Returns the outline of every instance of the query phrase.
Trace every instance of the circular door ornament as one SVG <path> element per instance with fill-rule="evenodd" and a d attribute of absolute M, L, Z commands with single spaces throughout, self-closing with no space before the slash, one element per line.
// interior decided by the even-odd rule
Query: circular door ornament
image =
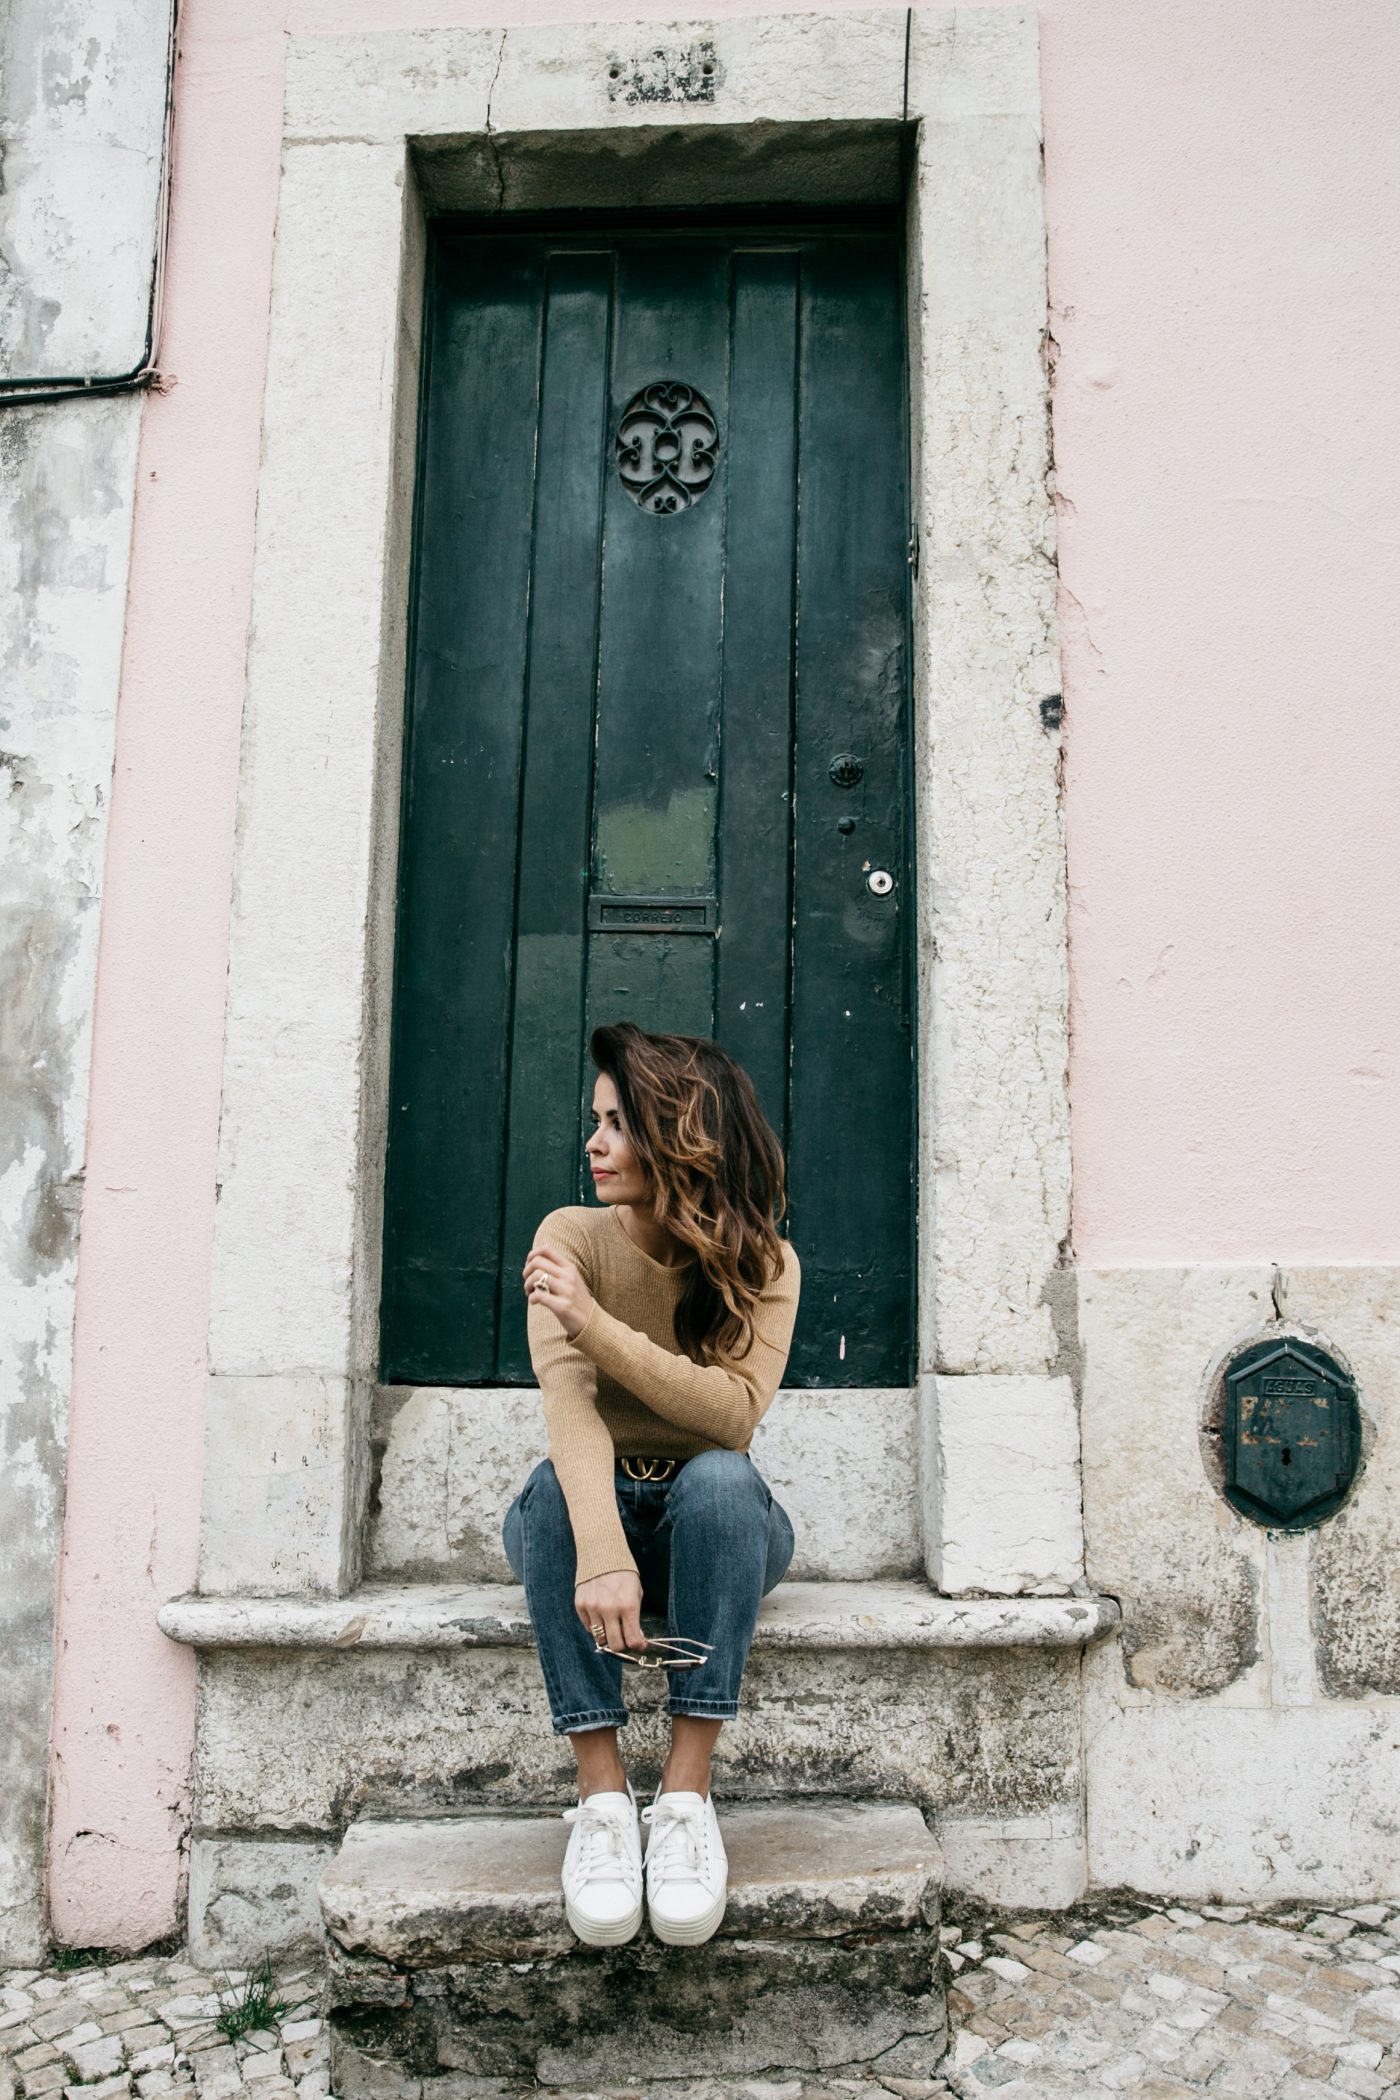
<path fill-rule="evenodd" d="M 719 443 L 717 423 L 707 402 L 696 389 L 680 381 L 660 380 L 643 387 L 627 404 L 618 429 L 615 452 L 622 486 L 645 513 L 669 516 L 690 508 L 700 498 L 713 480 Z"/>

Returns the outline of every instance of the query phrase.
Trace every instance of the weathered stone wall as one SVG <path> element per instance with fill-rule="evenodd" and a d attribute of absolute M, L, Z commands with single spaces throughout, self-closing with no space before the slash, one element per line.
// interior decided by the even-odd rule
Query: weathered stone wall
<path fill-rule="evenodd" d="M 0 1958 L 26 1959 L 39 1933 L 55 1582 L 63 1514 L 66 1435 L 93 988 L 139 407 L 132 399 L 8 410 L 0 427 L 0 533 L 11 583 L 0 617 L 0 644 L 8 670 L 0 791 L 0 1267 L 0 1747 Z"/>
<path fill-rule="evenodd" d="M 155 216 L 161 181 L 170 22 L 169 0 L 11 0 L 0 19 L 0 133 L 5 155 L 5 246 L 0 268 L 0 356 L 5 382 L 26 377 L 89 379 L 132 371 L 143 361 L 153 280 Z"/>
<path fill-rule="evenodd" d="M 366 1572 L 372 1579 L 512 1581 L 500 1539 L 502 1514 L 547 1445 L 539 1400 L 535 1389 L 452 1390 L 387 1388 L 379 1393 L 372 1428 L 373 1452 Z M 921 1564 L 915 1399 L 912 1389 L 782 1391 L 758 1427 L 751 1456 L 793 1521 L 796 1544 L 790 1578 L 856 1580 L 913 1573 Z"/>
<path fill-rule="evenodd" d="M 1280 1326 L 1271 1268 L 1164 1268 L 1086 1272 L 1080 1282 L 1084 1356 L 1083 1447 L 1087 1566 L 1092 1583 L 1121 1601 L 1124 1632 L 1087 1660 L 1085 1721 L 1090 1871 L 1094 1880 L 1191 1897 L 1388 1893 L 1400 1880 L 1400 1330 L 1400 1275 L 1394 1269 L 1298 1269 L 1288 1275 Z M 1356 1376 L 1362 1416 L 1362 1466 L 1347 1502 L 1318 1529 L 1272 1534 L 1233 1511 L 1220 1494 L 1205 1425 L 1221 1356 L 1240 1341 L 1276 1327 L 1328 1347 Z"/>
<path fill-rule="evenodd" d="M 241 1959 L 263 1942 L 294 1944 L 315 1931 L 314 1882 L 348 1824 L 366 1810 L 411 1813 L 495 1804 L 553 1806 L 568 1796 L 573 1759 L 549 1726 L 536 1655 L 527 1647 L 375 1652 L 221 1651 L 201 1659 L 195 1831 L 191 1872 L 191 1945 L 209 1963 Z M 747 1668 L 742 1716 L 724 1730 L 715 1773 L 718 1800 L 814 1797 L 913 1799 L 934 1817 L 953 1885 L 1054 1904 L 1078 1893 L 1082 1840 L 1079 1648 L 1027 1646 L 976 1650 L 755 1650 Z M 627 1754 L 641 1793 L 659 1774 L 665 1739 L 664 1685 L 630 1679 Z"/>
<path fill-rule="evenodd" d="M 337 1832 L 366 1808 L 456 1807 L 471 1803 L 552 1805 L 567 1797 L 573 1758 L 550 1729 L 535 1653 L 519 1648 L 358 1654 L 217 1654 L 201 1663 L 201 1730 L 197 1764 L 199 1825 L 207 1830 L 255 1834 Z M 1078 1649 L 923 1651 L 892 1649 L 786 1654 L 759 1647 L 749 1661 L 742 1715 L 725 1729 L 718 1755 L 716 1789 L 732 1799 L 824 1794 L 912 1799 L 948 1815 L 1033 1815 L 1078 1799 Z M 665 1685 L 631 1684 L 629 1754 L 641 1772 L 660 1769 Z"/>
<path fill-rule="evenodd" d="M 6 684 L 0 744 L 0 1396 L 0 1959 L 28 1960 L 41 1943 L 44 1830 L 56 1574 L 63 1517 L 66 1433 L 93 999 L 140 408 L 131 396 L 0 409 L 0 533 L 6 589 L 0 593 L 0 652 Z M 0 70 L 0 140 L 5 156 L 6 241 L 0 273 L 0 385 L 18 378 L 115 373 L 140 364 L 147 326 L 164 112 L 167 7 L 133 0 L 14 0 L 4 17 Z"/>

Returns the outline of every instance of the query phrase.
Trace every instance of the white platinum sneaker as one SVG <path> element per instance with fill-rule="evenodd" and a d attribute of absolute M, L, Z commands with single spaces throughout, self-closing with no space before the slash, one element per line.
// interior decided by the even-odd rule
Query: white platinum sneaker
<path fill-rule="evenodd" d="M 561 1872 L 567 1921 L 576 1936 L 588 1946 L 615 1946 L 630 1940 L 639 1928 L 643 1905 L 643 1871 L 635 1795 L 629 1782 L 626 1792 L 596 1792 L 562 1814 L 572 1827 Z"/>
<path fill-rule="evenodd" d="M 688 1791 L 661 1792 L 641 1814 L 650 1829 L 644 1864 L 649 1917 L 653 1931 L 665 1944 L 695 1945 L 710 1939 L 723 1918 L 727 1899 L 727 1859 L 711 1797 Z"/>

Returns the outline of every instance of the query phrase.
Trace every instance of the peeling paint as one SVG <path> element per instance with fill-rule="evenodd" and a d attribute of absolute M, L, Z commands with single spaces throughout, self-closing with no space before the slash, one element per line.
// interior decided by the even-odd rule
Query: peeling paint
<path fill-rule="evenodd" d="M 64 1513 L 67 1418 L 99 897 L 106 831 L 139 405 L 117 400 L 9 411 L 0 425 L 0 542 L 7 550 L 8 581 L 0 627 L 7 704 L 0 761 L 0 1452 L 0 1651 L 6 1658 L 0 1697 L 0 1961 L 35 1958 L 43 1932 L 42 1884 L 55 1582 Z"/>
<path fill-rule="evenodd" d="M 0 135 L 5 147 L 6 238 L 0 261 L 0 371 L 6 378 L 93 376 L 129 371 L 140 362 L 150 310 L 156 210 L 164 132 L 169 0 L 14 0 L 0 19 Z"/>

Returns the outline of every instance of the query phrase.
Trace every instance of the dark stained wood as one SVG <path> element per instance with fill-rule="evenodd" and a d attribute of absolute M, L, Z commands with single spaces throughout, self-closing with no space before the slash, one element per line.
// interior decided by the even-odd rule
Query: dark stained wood
<path fill-rule="evenodd" d="M 692 507 L 667 518 L 640 509 L 613 472 L 606 489 L 594 819 L 594 882 L 602 892 L 658 892 L 699 895 L 714 891 L 724 550 L 723 437 L 718 476 Z M 667 238 L 620 243 L 612 377 L 614 419 L 639 390 L 657 379 L 678 379 L 702 392 L 725 434 L 728 422 L 729 254 L 727 243 Z M 712 1032 L 714 940 L 701 936 L 609 934 L 590 937 L 587 1025 L 628 1017 L 649 1028 L 704 1034 Z M 594 1078 L 586 1071 L 580 1109 L 585 1123 Z"/>
<path fill-rule="evenodd" d="M 734 464 L 727 481 L 728 516 L 725 615 L 720 847 L 723 929 L 718 952 L 714 1033 L 746 1068 L 779 1140 L 787 1142 L 792 898 L 791 811 L 794 573 L 796 525 L 796 394 L 800 250 L 739 254 L 734 259 L 733 383 L 729 438 Z"/>
<path fill-rule="evenodd" d="M 439 243 L 429 343 L 429 417 L 416 547 L 415 624 L 402 812 L 386 1198 L 382 1357 L 387 1376 L 418 1383 L 490 1377 L 494 1359 L 507 1081 L 506 1017 L 512 1000 L 516 826 L 530 570 L 543 256 L 538 247 Z"/>
<path fill-rule="evenodd" d="M 899 279 L 891 244 L 815 243 L 804 259 L 799 512 L 794 859 L 796 917 L 790 1117 L 791 1235 L 803 1259 L 806 1320 L 793 1352 L 792 1374 L 800 1384 L 903 1384 L 909 1379 L 912 1290 L 913 1034 L 906 935 L 911 913 L 908 841 L 907 513 Z M 854 789 L 833 785 L 828 766 L 841 753 L 854 753 L 865 769 Z M 891 895 L 872 895 L 867 875 L 883 868 L 896 878 Z M 842 817 L 856 820 L 849 835 L 837 830 Z"/>
<path fill-rule="evenodd" d="M 510 1021 L 510 1082 L 500 1266 L 501 1282 L 497 1377 L 528 1377 L 530 1368 L 519 1269 L 538 1223 L 577 1174 L 580 1143 L 577 1104 L 584 1062 L 584 947 L 579 934 L 587 900 L 602 496 L 608 442 L 608 348 L 613 256 L 604 252 L 555 255 L 550 262 L 536 482 L 524 773 L 521 793 L 514 998 Z"/>
<path fill-rule="evenodd" d="M 649 229 L 601 233 L 439 231 L 435 239 L 415 575 L 391 1089 L 381 1373 L 386 1379 L 463 1384 L 530 1380 L 517 1276 L 538 1219 L 554 1204 L 591 1198 L 582 1151 L 594 1079 L 585 1039 L 600 1019 L 716 1036 L 742 1060 L 789 1155 L 794 1238 L 807 1281 L 788 1377 L 792 1384 L 903 1384 L 913 1376 L 913 1038 L 906 635 L 907 511 L 900 253 L 892 229 Z M 613 447 L 620 414 L 638 389 L 665 378 L 700 389 L 721 433 L 713 482 L 690 508 L 662 517 L 642 511 L 619 479 Z M 717 899 L 719 933 L 588 931 L 588 894 Z M 865 764 L 860 786 L 842 791 L 827 776 L 832 757 L 849 749 Z M 868 867 L 892 872 L 891 896 L 869 893 Z"/>

